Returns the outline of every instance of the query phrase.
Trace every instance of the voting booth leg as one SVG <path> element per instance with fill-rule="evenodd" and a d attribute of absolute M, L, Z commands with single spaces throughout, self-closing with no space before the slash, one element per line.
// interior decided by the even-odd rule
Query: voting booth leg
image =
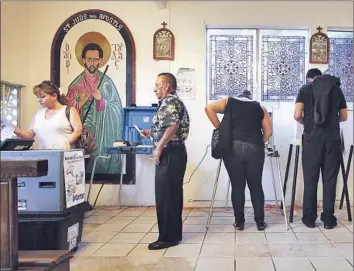
<path fill-rule="evenodd" d="M 118 196 L 118 209 L 120 208 L 121 204 L 121 193 L 123 181 L 123 178 L 126 165 L 126 155 L 124 154 L 122 154 L 120 155 L 121 159 L 121 167 L 120 182 Z"/>
<path fill-rule="evenodd" d="M 344 197 L 347 192 L 348 192 L 348 188 L 347 183 L 348 185 L 348 179 L 351 166 L 351 164 L 353 153 L 353 145 L 351 145 L 349 153 L 349 155 L 345 172 L 345 174 L 343 174 L 344 164 L 344 160 L 343 163 L 343 167 L 341 166 L 343 178 L 343 188 L 341 196 L 339 209 L 342 209 L 343 207 Z M 348 196 L 349 198 L 349 195 Z"/>
<path fill-rule="evenodd" d="M 220 159 L 217 170 L 216 175 L 215 181 L 214 185 L 212 198 L 209 210 L 209 216 L 208 214 L 207 224 L 206 228 L 208 229 L 209 227 L 212 214 L 212 210 L 214 205 L 215 198 L 218 184 L 219 177 L 222 163 L 222 159 Z"/>
<path fill-rule="evenodd" d="M 97 156 L 94 161 L 94 162 L 91 175 L 90 180 L 89 189 L 87 195 L 87 200 L 86 200 L 88 203 L 89 204 L 91 192 L 93 181 L 94 176 L 95 172 L 96 165 L 98 160 L 101 159 L 110 159 L 110 156 Z"/>
<path fill-rule="evenodd" d="M 275 203 L 277 207 L 279 207 L 278 203 L 278 199 L 276 189 L 275 177 L 274 173 L 273 164 L 272 158 L 274 157 L 274 153 L 272 154 L 270 155 L 272 156 L 268 156 L 269 158 L 270 167 L 272 176 L 273 187 L 274 197 Z"/>
<path fill-rule="evenodd" d="M 295 161 L 293 179 L 292 189 L 291 202 L 289 218 L 289 222 L 292 223 L 293 221 L 294 208 L 295 200 L 296 188 L 297 176 L 298 168 L 299 156 L 300 146 L 298 145 L 296 145 L 295 157 Z"/>
<path fill-rule="evenodd" d="M 228 206 L 228 202 L 229 192 L 231 184 L 231 179 L 229 179 L 228 184 L 226 196 L 225 203 L 225 211 L 227 211 Z"/>
<path fill-rule="evenodd" d="M 279 186 L 281 190 L 281 198 L 282 206 L 284 206 L 285 207 L 280 209 L 283 209 L 284 218 L 285 222 L 286 230 L 289 230 L 289 226 L 287 218 L 286 209 L 285 197 L 285 193 L 283 189 L 282 178 L 281 170 L 279 160 L 280 155 L 279 155 L 278 151 L 275 151 L 274 156 L 275 156 L 277 168 L 278 172 Z"/>
<path fill-rule="evenodd" d="M 289 146 L 288 157 L 286 167 L 284 182 L 283 187 L 283 193 L 285 199 L 286 193 L 287 183 L 288 179 L 290 166 L 291 162 L 293 146 L 293 144 L 290 144 Z M 283 203 L 281 203 L 281 209 L 283 209 Z"/>
<path fill-rule="evenodd" d="M 348 174 L 347 173 L 345 170 L 344 161 L 343 156 L 340 163 L 340 165 L 342 174 L 343 182 L 343 189 L 342 194 L 343 198 L 345 195 L 347 210 L 348 220 L 351 221 L 353 221 L 352 220 L 349 195 L 347 185 Z M 348 172 L 349 174 L 349 171 Z M 342 201 L 342 198 L 341 199 Z"/>

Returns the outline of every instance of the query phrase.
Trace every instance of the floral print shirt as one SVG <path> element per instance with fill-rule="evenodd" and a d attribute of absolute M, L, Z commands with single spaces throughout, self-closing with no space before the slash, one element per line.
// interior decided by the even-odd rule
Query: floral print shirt
<path fill-rule="evenodd" d="M 177 95 L 171 93 L 159 102 L 159 106 L 153 118 L 150 133 L 152 140 L 154 149 L 163 136 L 167 128 L 173 125 L 178 124 L 178 128 L 175 135 L 170 141 L 185 141 L 189 135 L 189 131 L 190 121 L 188 112 L 184 104 Z"/>

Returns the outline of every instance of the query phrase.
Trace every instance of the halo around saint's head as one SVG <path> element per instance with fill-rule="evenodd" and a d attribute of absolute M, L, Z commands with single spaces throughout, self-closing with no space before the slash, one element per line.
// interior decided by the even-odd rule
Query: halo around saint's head
<path fill-rule="evenodd" d="M 99 68 L 100 68 L 106 64 L 110 57 L 111 53 L 111 47 L 108 41 L 105 36 L 100 33 L 96 32 L 87 32 L 80 37 L 76 43 L 75 52 L 78 63 L 83 67 L 84 67 L 83 61 L 81 55 L 82 57 L 82 52 L 86 45 L 90 43 L 95 43 L 101 47 L 103 51 L 103 57 L 101 61 L 100 62 Z"/>

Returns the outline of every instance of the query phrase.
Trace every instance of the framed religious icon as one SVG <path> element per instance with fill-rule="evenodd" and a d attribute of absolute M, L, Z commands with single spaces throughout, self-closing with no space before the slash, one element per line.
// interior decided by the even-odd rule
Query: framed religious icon
<path fill-rule="evenodd" d="M 153 37 L 153 58 L 156 60 L 174 60 L 174 45 L 175 47 L 174 40 L 174 36 L 172 32 L 168 29 L 166 27 L 167 24 L 164 22 L 160 25 L 164 26 L 162 28 L 158 29 L 155 33 Z"/>
<path fill-rule="evenodd" d="M 320 26 L 317 28 L 318 32 L 312 35 L 310 41 L 310 63 L 319 64 L 328 64 L 329 58 L 329 40 L 328 36 L 324 33 L 321 33 L 322 28 Z"/>

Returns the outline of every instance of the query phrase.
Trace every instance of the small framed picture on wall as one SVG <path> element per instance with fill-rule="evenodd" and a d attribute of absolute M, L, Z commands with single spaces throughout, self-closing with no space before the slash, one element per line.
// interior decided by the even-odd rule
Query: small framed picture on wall
<path fill-rule="evenodd" d="M 166 27 L 167 24 L 164 21 L 162 24 L 163 28 L 158 29 L 155 33 L 153 37 L 153 58 L 156 60 L 174 60 L 174 51 L 175 47 L 174 40 L 174 36 L 172 32 L 168 29 Z"/>
<path fill-rule="evenodd" d="M 318 32 L 312 35 L 310 41 L 310 63 L 317 64 L 328 64 L 329 60 L 329 40 L 327 35 L 323 33 L 321 33 L 322 28 L 320 26 L 317 28 Z"/>

